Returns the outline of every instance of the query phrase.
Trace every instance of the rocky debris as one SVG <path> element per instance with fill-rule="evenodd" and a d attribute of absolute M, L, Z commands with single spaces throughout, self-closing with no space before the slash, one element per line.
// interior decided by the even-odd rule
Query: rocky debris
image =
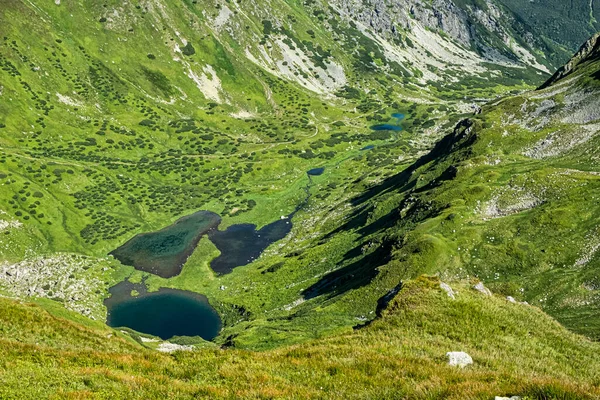
<path fill-rule="evenodd" d="M 8 213 L 2 210 L 0 210 L 0 216 L 5 216 L 9 219 L 0 219 L 0 232 L 9 229 L 13 228 L 17 229 L 22 227 L 23 225 L 20 221 L 10 218 Z M 1 91 L 1 86 L 0 88 L 0 93 Z"/>
<path fill-rule="evenodd" d="M 511 35 L 511 29 L 519 23 L 510 13 L 496 6 L 490 1 L 486 1 L 484 6 L 458 6 L 452 0 L 436 0 L 429 2 L 414 0 L 350 0 L 346 1 L 335 0 L 329 3 L 343 15 L 369 28 L 373 33 L 390 42 L 395 42 L 406 32 L 414 33 L 420 29 L 436 33 L 441 31 L 455 43 L 465 48 L 475 48 L 484 59 L 502 64 L 514 64 L 520 62 L 548 72 L 547 68 L 539 63 L 529 48 L 533 48 L 538 44 L 534 35 L 523 26 L 524 31 L 522 35 L 526 42 L 522 45 Z M 501 48 L 488 38 L 491 37 L 501 40 L 504 44 Z M 511 54 L 506 54 L 506 48 L 510 49 Z M 431 53 L 437 53 L 430 49 Z"/>
<path fill-rule="evenodd" d="M 593 125 L 586 126 L 572 127 L 569 129 L 560 129 L 554 132 L 549 133 L 545 138 L 541 139 L 523 152 L 522 154 L 528 157 L 536 159 L 541 159 L 558 156 L 566 153 L 578 146 L 589 141 L 600 132 L 600 127 Z"/>
<path fill-rule="evenodd" d="M 16 220 L 8 221 L 0 219 L 0 231 L 3 231 L 7 229 L 14 228 L 20 228 L 22 225 L 22 223 Z"/>
<path fill-rule="evenodd" d="M 586 244 L 583 249 L 583 253 L 578 260 L 577 259 L 573 267 L 580 268 L 586 266 L 596 255 L 600 250 L 600 238 L 594 237 L 592 236 Z"/>
<path fill-rule="evenodd" d="M 511 296 L 507 296 L 506 298 L 509 302 L 513 303 L 517 303 L 515 299 L 513 299 L 515 298 Z"/>
<path fill-rule="evenodd" d="M 473 286 L 473 288 L 486 296 L 492 296 L 492 292 L 487 288 L 485 286 L 483 283 L 484 282 L 480 282 Z"/>
<path fill-rule="evenodd" d="M 35 297 L 48 298 L 62 302 L 66 308 L 93 319 L 104 319 L 107 314 L 102 302 L 106 288 L 103 280 L 99 279 L 98 274 L 109 274 L 106 269 L 101 268 L 100 260 L 74 254 L 56 254 L 51 256 L 31 258 L 12 264 L 4 262 L 0 264 L 0 286 L 4 288 L 18 298 Z"/>
<path fill-rule="evenodd" d="M 203 72 L 200 75 L 195 72 L 188 63 L 188 67 L 187 76 L 192 79 L 198 88 L 202 93 L 206 99 L 219 103 L 227 102 L 221 97 L 222 91 L 221 81 L 213 67 L 210 65 L 205 65 L 202 69 Z"/>
<path fill-rule="evenodd" d="M 156 348 L 160 352 L 171 353 L 177 351 L 192 351 L 196 348 L 195 347 L 191 345 L 180 345 L 168 342 L 163 342 Z"/>
<path fill-rule="evenodd" d="M 289 311 L 301 304 L 305 302 L 305 300 L 304 298 L 300 298 L 291 303 L 282 307 L 283 310 Z"/>
<path fill-rule="evenodd" d="M 536 207 L 544 203 L 542 196 L 544 191 L 541 189 L 539 194 L 535 194 L 525 188 L 519 187 L 503 188 L 500 192 L 493 195 L 491 199 L 481 208 L 480 212 L 483 219 L 493 219 L 507 216 L 519 213 Z"/>
<path fill-rule="evenodd" d="M 440 283 L 440 288 L 446 292 L 448 296 L 449 297 L 454 300 L 455 298 L 455 293 L 451 287 L 447 284 L 443 282 Z"/>
<path fill-rule="evenodd" d="M 220 7 L 218 16 L 214 19 L 213 24 L 213 25 L 217 30 L 221 30 L 227 23 L 229 20 L 234 14 L 225 4 L 221 4 Z"/>
<path fill-rule="evenodd" d="M 564 106 L 560 115 L 562 123 L 571 124 L 590 124 L 599 120 L 600 120 L 600 97 L 597 91 L 581 90 L 574 90 L 564 96 Z M 595 130 L 597 131 L 597 126 Z"/>
<path fill-rule="evenodd" d="M 465 352 L 449 352 L 445 354 L 448 358 L 448 364 L 451 366 L 456 366 L 462 368 L 466 367 L 466 366 L 474 363 L 471 356 Z"/>
<path fill-rule="evenodd" d="M 500 396 L 495 396 L 495 399 L 493 400 L 521 400 L 521 397 L 519 396 L 504 397 Z"/>

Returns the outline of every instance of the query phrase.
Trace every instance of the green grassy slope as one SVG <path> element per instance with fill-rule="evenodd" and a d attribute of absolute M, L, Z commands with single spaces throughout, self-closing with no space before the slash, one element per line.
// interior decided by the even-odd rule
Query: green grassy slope
<path fill-rule="evenodd" d="M 426 82 L 413 65 L 397 69 L 381 44 L 332 11 L 326 25 L 316 8 L 278 0 L 268 9 L 252 2 L 253 14 L 234 4 L 200 2 L 87 5 L 10 1 L 1 9 L 0 42 L 0 183 L 1 292 L 23 298 L 52 299 L 84 315 L 104 321 L 106 289 L 121 280 L 145 281 L 151 290 L 169 287 L 204 293 L 225 321 L 217 343 L 261 350 L 347 332 L 374 317 L 380 299 L 397 288 L 401 281 L 427 273 L 439 273 L 446 281 L 477 276 L 499 292 L 540 306 L 570 327 L 594 337 L 597 333 L 597 207 L 593 193 L 598 183 L 593 107 L 598 95 L 594 64 L 589 64 L 589 76 L 536 93 L 521 94 L 491 103 L 482 114 L 459 126 L 422 159 L 434 141 L 453 130 L 457 122 L 472 113 L 470 105 L 538 85 L 543 77 L 530 69 L 502 68 L 481 73 L 489 81 L 445 73 L 449 81 Z M 204 238 L 178 277 L 164 279 L 127 268 L 106 255 L 136 233 L 158 230 L 182 216 L 204 208 L 222 214 L 224 226 L 248 221 L 262 226 L 290 213 L 306 197 L 307 169 L 323 166 L 326 173 L 312 179 L 310 200 L 295 217 L 292 234 L 269 248 L 260 259 L 219 278 L 208 266 L 219 251 Z M 343 67 L 346 84 L 325 94 L 329 82 L 319 70 L 331 60 Z M 371 124 L 389 122 L 391 112 L 405 112 L 404 131 L 396 135 L 369 130 Z M 284 62 L 297 64 L 291 76 L 283 75 Z M 272 49 L 272 62 L 261 52 Z M 369 144 L 377 145 L 372 151 L 359 150 Z"/>
<path fill-rule="evenodd" d="M 511 303 L 499 297 L 488 297 L 459 282 L 452 286 L 458 292 L 454 301 L 440 288 L 438 279 L 423 277 L 407 283 L 378 319 L 366 327 L 349 334 L 259 353 L 232 349 L 203 349 L 166 355 L 132 345 L 119 336 L 107 337 L 105 329 L 81 327 L 50 316 L 40 308 L 3 300 L 0 305 L 3 315 L 2 329 L 12 326 L 19 327 L 1 339 L 0 392 L 3 398 L 143 398 L 340 398 L 490 399 L 497 395 L 520 395 L 528 399 L 590 399 L 599 396 L 600 366 L 595 356 L 599 346 L 567 331 L 535 307 Z M 474 364 L 463 369 L 448 366 L 445 354 L 449 351 L 465 351 L 473 357 Z M 36 320 L 45 324 L 24 324 L 29 320 Z M 35 344 L 29 337 L 33 334 L 38 339 Z"/>
<path fill-rule="evenodd" d="M 351 276 L 371 273 L 374 281 L 360 289 L 366 297 L 371 287 L 391 287 L 401 279 L 424 273 L 437 273 L 449 280 L 477 277 L 497 291 L 540 306 L 567 326 L 597 339 L 599 330 L 598 259 L 598 223 L 600 216 L 597 198 L 600 172 L 597 155 L 598 139 L 599 64 L 596 52 L 592 52 L 566 77 L 545 89 L 497 101 L 485 106 L 482 113 L 459 124 L 452 133 L 438 143 L 432 152 L 401 173 L 376 185 L 366 186 L 366 192 L 355 198 L 356 218 L 347 222 L 348 230 L 361 223 L 360 232 L 372 234 L 371 242 L 387 245 L 387 264 L 382 267 L 365 265 L 335 274 L 319 283 L 321 294 L 336 294 L 364 284 Z"/>
<path fill-rule="evenodd" d="M 536 2 L 525 2 L 517 0 L 499 0 L 499 2 L 515 13 L 520 21 L 538 34 L 536 40 L 556 45 L 558 49 L 563 46 L 567 51 L 558 51 L 561 57 L 567 56 L 583 42 L 600 29 L 600 10 L 594 1 L 581 0 L 568 2 L 552 0 L 548 0 Z M 560 62 L 566 62 L 565 58 Z"/>
<path fill-rule="evenodd" d="M 458 121 L 472 102 L 527 88 L 542 76 L 522 68 L 505 69 L 506 77 L 487 71 L 488 82 L 466 77 L 449 85 L 427 85 L 414 65 L 394 66 L 384 48 L 336 14 L 323 25 L 315 8 L 278 0 L 271 5 L 194 2 L 93 3 L 6 1 L 0 11 L 0 245 L 1 291 L 12 296 L 51 299 L 94 319 L 103 321 L 106 311 L 102 304 L 108 287 L 124 279 L 140 280 L 143 276 L 106 255 L 137 233 L 157 230 L 185 215 L 204 208 L 222 214 L 223 226 L 251 221 L 260 227 L 288 214 L 306 198 L 307 169 L 324 166 L 327 173 L 314 179 L 309 203 L 296 215 L 294 231 L 256 262 L 218 279 L 207 265 L 218 253 L 211 243 L 203 240 L 180 276 L 169 280 L 146 276 L 150 288 L 173 287 L 205 293 L 227 322 L 220 341 L 237 338 L 240 345 L 263 346 L 265 334 L 274 338 L 273 343 L 303 340 L 348 327 L 371 315 L 378 299 L 388 288 L 377 290 L 362 307 L 340 313 L 313 313 L 326 298 L 315 299 L 299 313 L 291 306 L 301 301 L 301 292 L 317 278 L 345 264 L 349 250 L 356 247 L 354 235 L 337 235 L 326 248 L 313 245 L 351 210 L 345 205 L 354 193 L 357 177 L 380 180 L 402 168 Z M 402 134 L 370 131 L 370 125 L 385 122 L 397 111 L 408 114 Z M 334 86 L 319 68 L 327 67 L 330 75 L 338 75 L 332 61 L 345 71 Z M 378 146 L 368 153 L 359 150 L 369 144 Z M 282 76 L 286 61 L 293 72 Z"/>

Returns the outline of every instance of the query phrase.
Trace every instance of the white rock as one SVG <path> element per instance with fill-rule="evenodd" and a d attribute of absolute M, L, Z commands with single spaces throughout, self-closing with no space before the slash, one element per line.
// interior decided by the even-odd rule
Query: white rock
<path fill-rule="evenodd" d="M 448 364 L 451 366 L 455 366 L 463 368 L 468 365 L 473 363 L 473 361 L 470 355 L 464 352 L 449 352 L 445 354 L 449 358 Z"/>
<path fill-rule="evenodd" d="M 189 346 L 185 345 L 180 345 L 168 342 L 164 342 L 159 345 L 157 349 L 159 352 L 163 352 L 170 353 L 177 351 L 192 351 L 194 348 L 194 346 L 190 345 Z"/>
<path fill-rule="evenodd" d="M 507 296 L 506 298 L 509 302 L 513 303 L 517 303 L 515 299 L 511 296 Z"/>
<path fill-rule="evenodd" d="M 455 293 L 451 287 L 447 284 L 443 282 L 440 283 L 440 288 L 445 291 L 450 298 L 454 300 L 455 298 Z"/>
<path fill-rule="evenodd" d="M 476 290 L 487 296 L 492 296 L 492 294 L 490 290 L 486 288 L 482 282 L 478 282 L 474 287 Z"/>
<path fill-rule="evenodd" d="M 519 396 L 505 397 L 499 396 L 495 396 L 495 400 L 521 400 L 521 397 Z"/>

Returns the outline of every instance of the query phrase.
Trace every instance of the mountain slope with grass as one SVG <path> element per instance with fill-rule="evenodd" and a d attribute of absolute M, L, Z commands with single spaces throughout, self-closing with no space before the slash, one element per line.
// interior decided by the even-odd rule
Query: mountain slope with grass
<path fill-rule="evenodd" d="M 390 288 L 401 279 L 424 273 L 436 273 L 448 280 L 480 278 L 495 291 L 539 306 L 570 328 L 594 338 L 598 337 L 599 288 L 597 284 L 599 261 L 598 223 L 600 219 L 597 196 L 600 173 L 598 159 L 600 85 L 598 51 L 599 42 L 597 34 L 582 49 L 573 60 L 541 89 L 498 100 L 484 106 L 480 114 L 464 120 L 429 153 L 400 173 L 375 185 L 369 185 L 353 199 L 354 215 L 341 229 L 371 235 L 369 241 L 385 248 L 383 256 L 387 264 L 362 264 L 330 274 L 311 288 L 322 294 L 340 294 L 361 285 L 365 294 L 373 286 Z M 366 286 L 365 276 L 375 279 Z"/>
<path fill-rule="evenodd" d="M 518 395 L 528 398 L 598 398 L 600 377 L 595 357 L 600 330 L 599 227 L 600 38 L 596 35 L 556 74 L 550 75 L 574 50 L 576 37 L 597 29 L 593 4 L 571 1 L 567 20 L 584 25 L 566 40 L 552 27 L 563 7 L 552 1 L 521 7 L 510 1 L 357 2 L 231 1 L 49 2 L 9 0 L 0 8 L 0 295 L 3 364 L 0 375 L 2 397 L 193 398 L 483 398 Z M 132 266 L 113 252 L 136 235 L 159 231 L 200 210 L 220 221 L 219 231 L 251 224 L 257 237 L 269 226 L 286 224 L 286 234 L 237 266 L 217 272 L 210 263 L 226 253 L 209 235 L 198 236 L 175 274 L 160 274 Z M 123 327 L 108 328 L 106 300 L 123 284 L 130 299 L 170 289 L 202 294 L 221 320 L 222 328 L 214 339 L 175 337 L 164 340 Z M 467 351 L 475 364 L 459 371 L 447 365 L 446 352 Z M 154 246 L 165 254 L 182 243 L 181 231 Z M 535 15 L 543 11 L 545 24 L 538 24 Z"/>
<path fill-rule="evenodd" d="M 45 2 L 10 0 L 0 9 L 0 232 L 0 291 L 12 297 L 51 299 L 95 320 L 105 320 L 108 288 L 126 279 L 146 283 L 150 290 L 166 287 L 204 293 L 226 321 L 221 341 L 235 342 L 240 329 L 257 332 L 247 346 L 307 339 L 373 317 L 373 302 L 333 319 L 309 311 L 279 333 L 273 326 L 287 324 L 295 306 L 303 301 L 302 291 L 316 279 L 345 264 L 358 249 L 349 235 L 337 235 L 325 253 L 303 251 L 352 211 L 346 206 L 332 210 L 338 204 L 348 204 L 358 177 L 368 174 L 375 181 L 391 175 L 409 164 L 479 104 L 500 95 L 535 87 L 548 77 L 541 71 L 518 64 L 494 64 L 441 33 L 426 30 L 420 25 L 403 33 L 407 40 L 395 44 L 370 33 L 365 27 L 321 3 L 300 4 L 275 0 L 272 4 L 144 1 L 139 3 L 106 2 L 102 3 Z M 261 227 L 292 213 L 299 206 L 291 233 L 250 265 L 218 278 L 208 265 L 220 252 L 210 241 L 202 239 L 180 276 L 168 280 L 124 266 L 108 254 L 138 233 L 157 231 L 186 215 L 205 209 L 223 217 L 222 227 L 249 222 Z M 400 134 L 373 130 L 372 125 L 387 123 L 393 113 L 406 113 Z M 228 331 L 236 323 L 246 324 L 259 315 L 266 326 L 249 326 Z M 324 166 L 325 175 L 309 179 L 305 171 Z M 267 332 L 273 332 L 274 342 L 258 339 Z"/>
<path fill-rule="evenodd" d="M 48 313 L 39 307 L 2 300 L 2 365 L 0 372 L 2 398 L 103 398 L 151 399 L 172 398 L 340 398 L 489 399 L 495 396 L 522 396 L 529 399 L 593 399 L 599 396 L 600 366 L 597 359 L 598 345 L 569 332 L 535 307 L 512 303 L 498 296 L 487 296 L 462 283 L 453 285 L 455 296 L 454 300 L 442 289 L 438 278 L 423 277 L 407 283 L 378 319 L 355 332 L 264 352 L 211 348 L 169 355 L 146 349 L 121 332 L 108 333 L 106 328 L 76 325 Z M 474 364 L 462 369 L 447 365 L 446 354 L 450 351 L 465 351 L 473 357 Z"/>

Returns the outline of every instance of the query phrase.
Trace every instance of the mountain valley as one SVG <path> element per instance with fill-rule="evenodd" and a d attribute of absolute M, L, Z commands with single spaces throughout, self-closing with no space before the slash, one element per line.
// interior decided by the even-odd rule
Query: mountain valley
<path fill-rule="evenodd" d="M 6 0 L 0 8 L 0 336 L 2 398 L 458 398 L 591 399 L 600 397 L 600 364 L 597 359 L 600 335 L 600 52 L 600 6 L 593 1 L 448 0 L 254 1 L 155 0 L 90 2 Z M 466 350 L 474 364 L 458 369 L 447 364 L 446 353 Z"/>

